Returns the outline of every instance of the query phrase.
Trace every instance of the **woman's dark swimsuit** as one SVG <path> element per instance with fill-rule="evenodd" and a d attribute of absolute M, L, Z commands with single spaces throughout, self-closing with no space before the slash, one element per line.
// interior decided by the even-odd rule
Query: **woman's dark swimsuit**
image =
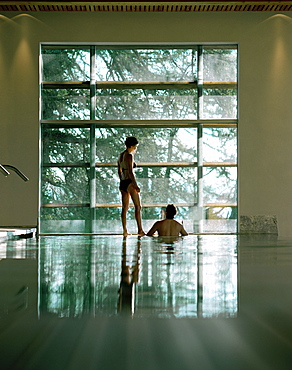
<path fill-rule="evenodd" d="M 131 182 L 132 184 L 132 180 L 130 179 L 126 179 L 124 180 L 120 180 L 120 183 L 119 190 L 122 190 L 127 192 L 128 187 Z"/>
<path fill-rule="evenodd" d="M 125 180 L 120 180 L 120 183 L 119 190 L 127 192 L 128 187 L 131 182 L 132 184 L 132 180 L 130 179 L 123 179 Z M 136 167 L 136 163 L 134 161 L 133 166 L 134 169 Z M 127 170 L 126 168 L 122 168 L 123 173 L 126 169 Z"/>

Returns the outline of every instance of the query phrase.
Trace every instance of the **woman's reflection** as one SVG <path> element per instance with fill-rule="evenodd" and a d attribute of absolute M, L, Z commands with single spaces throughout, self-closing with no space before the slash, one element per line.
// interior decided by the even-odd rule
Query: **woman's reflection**
<path fill-rule="evenodd" d="M 125 236 L 123 239 L 122 253 L 121 272 L 121 278 L 120 287 L 118 291 L 119 295 L 118 301 L 118 305 L 117 309 L 119 313 L 133 315 L 135 310 L 135 289 L 136 285 L 139 281 L 139 277 L 141 258 L 141 239 L 139 236 L 137 242 L 136 252 L 134 256 L 134 263 L 131 267 L 131 262 L 127 257 L 127 245 L 126 243 L 127 239 Z"/>

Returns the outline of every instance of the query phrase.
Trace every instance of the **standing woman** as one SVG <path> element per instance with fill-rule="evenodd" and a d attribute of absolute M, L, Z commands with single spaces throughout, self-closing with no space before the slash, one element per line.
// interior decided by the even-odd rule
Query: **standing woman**
<path fill-rule="evenodd" d="M 138 231 L 138 235 L 145 235 L 145 234 L 142 228 L 141 213 L 141 202 L 139 193 L 140 189 L 137 185 L 133 170 L 136 166 L 134 162 L 133 157 L 137 149 L 138 144 L 138 140 L 134 137 L 127 137 L 125 142 L 126 150 L 122 152 L 119 156 L 118 161 L 118 173 L 120 180 L 120 184 L 119 188 L 121 192 L 122 198 L 122 211 L 121 216 L 124 236 L 128 235 L 126 223 L 126 217 L 129 206 L 130 196 L 131 196 L 135 209 L 135 218 L 137 223 Z"/>

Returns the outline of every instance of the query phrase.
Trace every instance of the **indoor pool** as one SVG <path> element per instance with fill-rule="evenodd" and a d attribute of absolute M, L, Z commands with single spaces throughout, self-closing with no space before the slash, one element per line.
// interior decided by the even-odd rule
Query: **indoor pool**
<path fill-rule="evenodd" d="M 192 235 L 182 238 L 166 238 L 111 235 L 41 236 L 37 238 L 1 238 L 0 246 L 0 369 L 7 369 L 113 369 L 289 369 L 292 362 L 292 327 L 291 323 L 292 301 L 291 287 L 292 277 L 292 243 L 288 240 L 279 240 L 274 235 L 241 236 L 235 235 Z"/>

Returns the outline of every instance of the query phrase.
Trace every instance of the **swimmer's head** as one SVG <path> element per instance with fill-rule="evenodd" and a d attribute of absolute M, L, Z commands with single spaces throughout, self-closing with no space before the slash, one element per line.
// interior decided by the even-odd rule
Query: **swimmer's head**
<path fill-rule="evenodd" d="M 173 219 L 177 212 L 176 208 L 173 204 L 169 204 L 169 206 L 168 204 L 165 211 L 166 213 L 166 218 L 171 219 Z"/>

